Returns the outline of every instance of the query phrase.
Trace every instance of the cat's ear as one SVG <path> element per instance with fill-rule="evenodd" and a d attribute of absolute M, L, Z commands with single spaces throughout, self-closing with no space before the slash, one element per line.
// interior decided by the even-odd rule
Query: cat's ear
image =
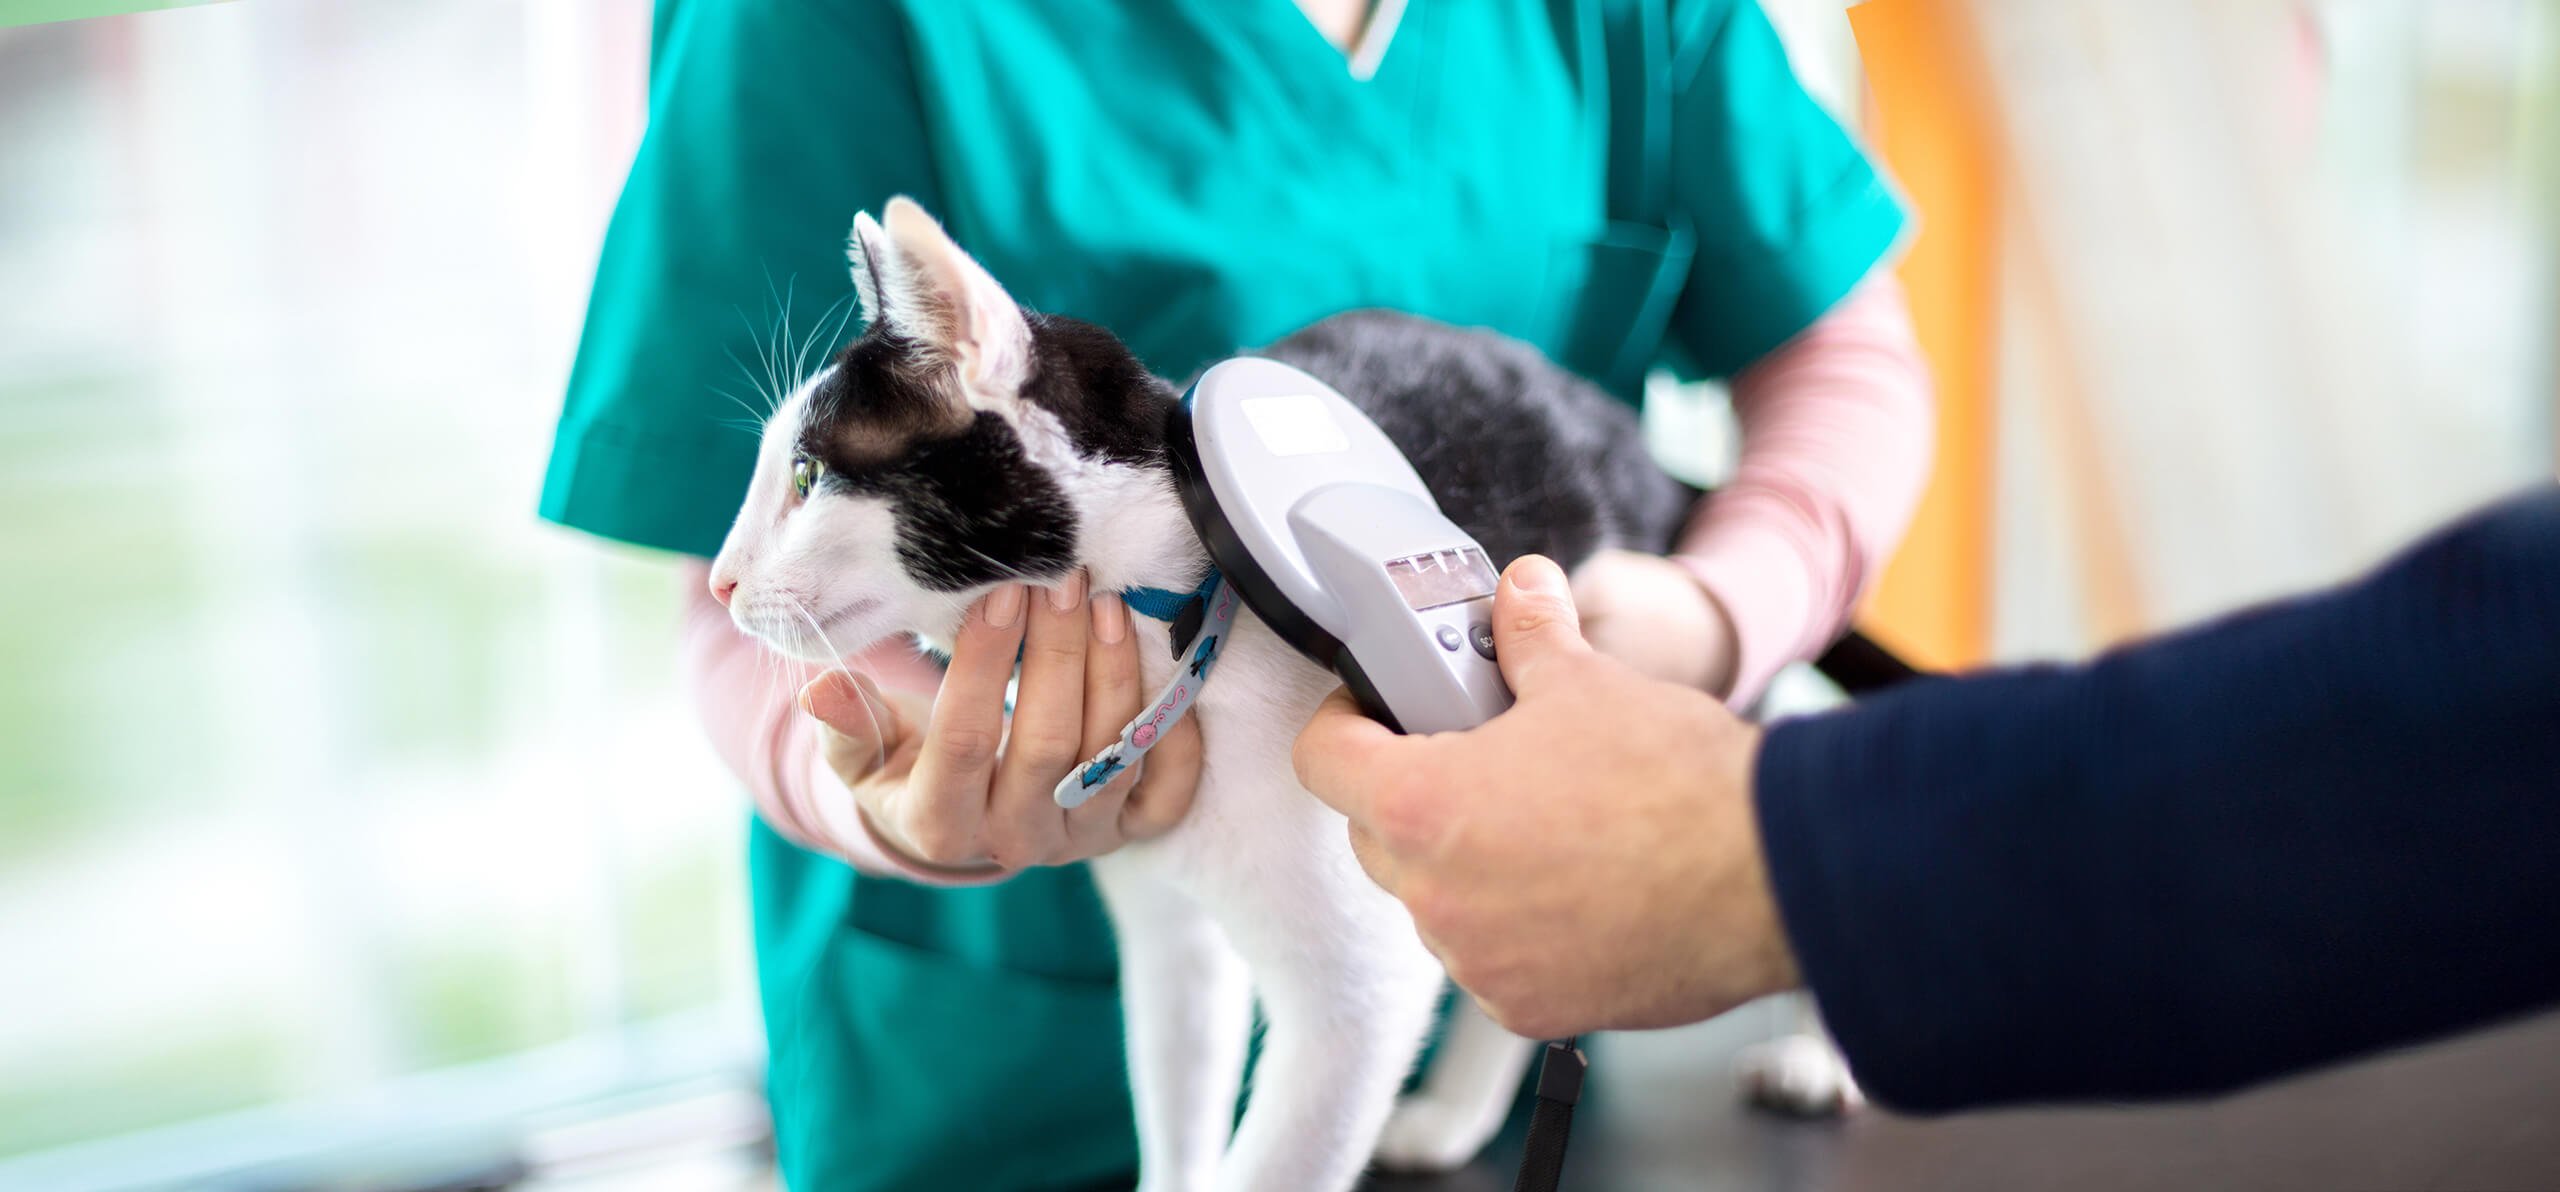
<path fill-rule="evenodd" d="M 1017 402 L 1029 368 L 1032 335 L 1020 308 L 984 268 L 967 255 L 921 206 L 903 196 L 891 199 L 879 224 L 858 216 L 853 234 L 857 288 L 863 291 L 866 312 L 927 355 L 952 368 L 963 394 L 974 408 L 1008 408 Z"/>
<path fill-rule="evenodd" d="M 856 287 L 862 315 L 866 324 L 877 322 L 883 318 L 881 300 L 881 271 L 888 249 L 886 236 L 880 224 L 867 212 L 858 212 L 855 216 L 847 247 L 852 279 Z"/>

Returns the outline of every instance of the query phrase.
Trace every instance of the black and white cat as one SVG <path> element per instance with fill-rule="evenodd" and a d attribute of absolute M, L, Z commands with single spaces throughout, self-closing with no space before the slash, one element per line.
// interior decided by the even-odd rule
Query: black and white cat
<path fill-rule="evenodd" d="M 1466 1007 L 1420 1092 L 1397 1105 L 1397 1092 L 1422 1046 L 1444 978 L 1401 907 L 1367 879 L 1351 855 L 1343 821 L 1295 784 L 1291 740 L 1335 681 L 1243 612 L 1195 708 L 1206 749 L 1196 804 L 1176 830 L 1092 863 L 1117 934 L 1144 1189 L 1333 1192 L 1350 1187 L 1373 1156 L 1393 1166 L 1441 1169 L 1466 1162 L 1500 1125 L 1533 1049 Z M 1101 327 L 1023 309 L 914 202 L 893 199 L 880 222 L 858 215 L 850 251 L 868 331 L 784 400 L 764 430 L 753 483 L 714 568 L 739 627 L 786 653 L 819 662 L 902 633 L 946 647 L 970 604 L 1000 582 L 1050 583 L 1084 567 L 1095 590 L 1195 588 L 1209 565 L 1176 496 L 1164 429 L 1176 391 Z M 1630 410 L 1516 341 L 1391 313 L 1354 313 L 1327 319 L 1264 351 L 1329 383 L 1376 419 L 1455 518 L 1500 561 L 1537 551 L 1569 566 L 1603 548 L 1665 549 L 1694 495 L 1650 464 Z M 1269 1023 L 1255 1086 L 1241 1124 L 1230 1129 L 1256 997 Z M 1137 621 L 1146 690 L 1162 685 L 1176 660 L 1167 625 Z"/>

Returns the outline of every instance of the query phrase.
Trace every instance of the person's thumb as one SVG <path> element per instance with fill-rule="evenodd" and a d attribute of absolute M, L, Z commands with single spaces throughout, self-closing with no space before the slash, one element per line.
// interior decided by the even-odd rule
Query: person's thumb
<path fill-rule="evenodd" d="M 1581 634 L 1579 618 L 1566 574 L 1551 559 L 1529 554 L 1513 562 L 1505 571 L 1495 597 L 1493 623 L 1497 660 L 1506 682 L 1516 696 L 1526 697 L 1554 679 L 1557 674 L 1590 658 L 1594 653 Z"/>
<path fill-rule="evenodd" d="M 895 711 L 869 678 L 838 669 L 822 673 L 803 687 L 796 701 L 802 710 L 845 740 L 830 745 L 847 744 L 856 747 L 850 752 L 868 754 L 885 750 L 895 735 Z"/>

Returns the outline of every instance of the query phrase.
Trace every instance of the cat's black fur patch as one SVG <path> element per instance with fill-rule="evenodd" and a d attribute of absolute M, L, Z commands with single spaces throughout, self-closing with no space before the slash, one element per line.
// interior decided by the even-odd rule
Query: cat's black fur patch
<path fill-rule="evenodd" d="M 1051 476 L 1028 460 L 1014 431 L 997 413 L 978 412 L 968 431 L 957 437 L 919 439 L 896 467 L 882 471 L 896 486 L 893 495 L 898 523 L 898 552 L 907 572 L 929 590 L 954 591 L 1009 578 L 1040 580 L 1061 577 L 1076 564 L 1077 513 Z"/>
<path fill-rule="evenodd" d="M 1061 576 L 1075 564 L 1077 517 L 1071 504 L 1050 474 L 1030 462 L 1013 428 L 994 412 L 960 410 L 926 370 L 916 367 L 913 346 L 877 327 L 841 353 L 835 370 L 811 391 L 796 446 L 826 467 L 819 483 L 829 491 L 884 498 L 896 518 L 896 548 L 906 572 L 931 591 L 957 591 L 1006 579 L 1044 580 Z"/>
<path fill-rule="evenodd" d="M 876 326 L 840 353 L 834 369 L 824 374 L 811 390 L 802 423 L 800 449 L 834 467 L 890 459 L 902 454 L 909 439 L 939 431 L 949 434 L 965 424 L 967 415 L 949 392 L 929 381 L 915 345 L 885 328 Z"/>
<path fill-rule="evenodd" d="M 1056 416 L 1080 455 L 1119 463 L 1163 465 L 1165 461 L 1162 425 L 1163 406 L 1177 396 L 1167 384 L 1153 375 L 1115 335 L 1099 326 L 1062 316 L 1024 311 L 1033 333 L 1033 368 L 1023 391 L 1024 399 Z"/>

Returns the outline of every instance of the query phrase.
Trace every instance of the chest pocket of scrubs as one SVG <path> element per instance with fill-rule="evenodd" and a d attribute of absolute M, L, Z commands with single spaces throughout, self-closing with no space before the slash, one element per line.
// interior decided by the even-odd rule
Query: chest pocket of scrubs
<path fill-rule="evenodd" d="M 1672 311 L 1688 282 L 1696 253 L 1694 231 L 1672 216 L 1670 169 L 1673 146 L 1669 10 L 1663 0 L 1627 0 L 1603 7 L 1597 61 L 1585 58 L 1584 77 L 1605 79 L 1610 93 L 1607 165 L 1607 223 L 1598 237 L 1582 246 L 1581 280 L 1565 320 L 1558 360 L 1632 404 L 1641 401 L 1644 377 L 1661 354 Z M 1568 260 L 1562 276 L 1575 275 Z"/>
<path fill-rule="evenodd" d="M 1689 276 L 1695 253 L 1694 236 L 1687 229 L 1613 220 L 1600 238 L 1580 247 L 1582 269 L 1563 268 L 1557 272 L 1566 278 L 1580 272 L 1582 283 L 1569 291 L 1573 296 L 1560 341 L 1559 362 L 1633 404 L 1641 398 L 1645 375 L 1661 352 L 1671 315 Z"/>

